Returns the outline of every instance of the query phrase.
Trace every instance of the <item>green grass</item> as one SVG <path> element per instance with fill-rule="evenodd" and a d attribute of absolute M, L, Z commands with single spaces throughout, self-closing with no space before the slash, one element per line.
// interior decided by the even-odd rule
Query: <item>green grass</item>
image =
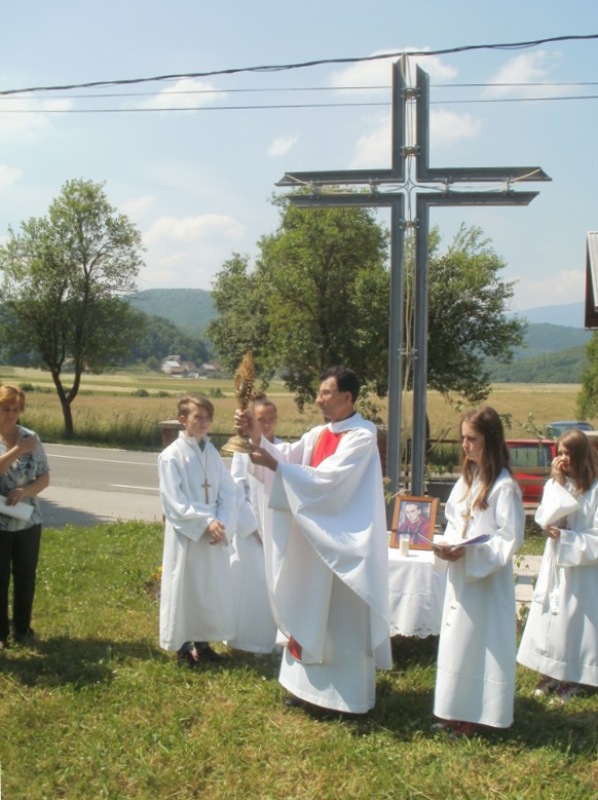
<path fill-rule="evenodd" d="M 64 798 L 248 800 L 364 800 L 521 798 L 527 800 L 582 800 L 596 797 L 598 782 L 596 751 L 598 727 L 598 696 L 593 691 L 560 709 L 532 697 L 535 675 L 519 670 L 515 725 L 510 731 L 492 732 L 457 742 L 431 732 L 436 640 L 395 640 L 395 670 L 379 674 L 377 707 L 363 718 L 345 719 L 283 708 L 275 656 L 258 658 L 231 651 L 224 665 L 211 665 L 196 671 L 175 668 L 172 657 L 157 647 L 158 604 L 149 585 L 161 558 L 162 537 L 160 525 L 117 523 L 88 529 L 72 528 L 44 531 L 34 621 L 39 638 L 35 648 L 13 647 L 0 657 L 0 751 L 3 795 L 6 800 Z"/>

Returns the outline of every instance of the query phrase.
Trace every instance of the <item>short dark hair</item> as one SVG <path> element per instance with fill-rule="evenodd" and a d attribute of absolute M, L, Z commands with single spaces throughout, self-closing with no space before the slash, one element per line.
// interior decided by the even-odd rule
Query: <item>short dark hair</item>
<path fill-rule="evenodd" d="M 350 392 L 352 397 L 352 401 L 356 402 L 360 392 L 361 384 L 356 374 L 351 369 L 341 366 L 338 366 L 327 369 L 320 377 L 320 382 L 331 378 L 335 378 L 338 390 L 341 392 Z"/>

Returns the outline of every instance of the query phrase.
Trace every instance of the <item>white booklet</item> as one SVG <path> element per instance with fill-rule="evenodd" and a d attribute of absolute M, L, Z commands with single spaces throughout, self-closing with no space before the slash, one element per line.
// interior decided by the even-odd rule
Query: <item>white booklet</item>
<path fill-rule="evenodd" d="M 21 502 L 19 502 L 14 505 L 8 505 L 4 496 L 0 495 L 0 513 L 20 520 L 26 522 L 29 520 L 33 512 L 33 505 Z"/>
<path fill-rule="evenodd" d="M 433 548 L 436 549 L 442 549 L 452 551 L 464 546 L 470 546 L 485 543 L 489 541 L 491 537 L 489 533 L 485 533 L 477 536 L 452 543 L 444 542 L 435 542 Z"/>

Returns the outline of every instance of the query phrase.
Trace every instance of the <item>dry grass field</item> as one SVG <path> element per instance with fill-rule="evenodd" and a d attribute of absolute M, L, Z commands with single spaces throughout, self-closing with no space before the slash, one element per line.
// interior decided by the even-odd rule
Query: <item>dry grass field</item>
<path fill-rule="evenodd" d="M 176 401 L 179 394 L 201 392 L 211 397 L 216 408 L 213 432 L 232 432 L 232 419 L 236 405 L 231 380 L 181 380 L 157 373 L 141 372 L 123 373 L 84 376 L 80 393 L 73 405 L 76 432 L 95 426 L 109 428 L 133 424 L 150 428 L 162 421 L 172 419 L 176 413 Z M 575 418 L 579 384 L 496 384 L 487 402 L 495 407 L 499 413 L 511 416 L 507 435 L 513 437 L 532 436 L 550 420 Z M 27 394 L 27 409 L 22 421 L 32 427 L 45 429 L 60 428 L 62 417 L 58 400 L 49 374 L 38 370 L 0 367 L 0 382 L 28 384 L 34 389 Z M 269 394 L 277 404 L 279 415 L 278 433 L 283 436 L 297 436 L 321 419 L 318 408 L 310 407 L 300 414 L 291 396 L 279 382 L 269 386 Z M 455 439 L 458 435 L 458 424 L 461 411 L 436 392 L 428 394 L 428 409 L 432 438 Z M 380 402 L 382 419 L 387 419 L 388 408 L 386 400 Z M 408 428 L 412 398 L 408 396 L 405 403 Z M 598 420 L 590 420 L 598 425 Z"/>

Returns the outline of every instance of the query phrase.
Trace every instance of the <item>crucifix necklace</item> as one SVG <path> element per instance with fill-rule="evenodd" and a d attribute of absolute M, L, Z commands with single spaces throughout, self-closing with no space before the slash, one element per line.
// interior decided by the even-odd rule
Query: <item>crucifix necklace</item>
<path fill-rule="evenodd" d="M 200 462 L 204 476 L 204 480 L 201 486 L 204 490 L 205 496 L 205 503 L 209 504 L 210 501 L 209 496 L 209 488 L 211 488 L 211 485 L 208 481 L 207 469 L 208 459 L 208 455 L 207 448 L 204 452 L 203 448 L 200 448 L 204 454 L 204 458 L 203 461 L 200 457 Z"/>

